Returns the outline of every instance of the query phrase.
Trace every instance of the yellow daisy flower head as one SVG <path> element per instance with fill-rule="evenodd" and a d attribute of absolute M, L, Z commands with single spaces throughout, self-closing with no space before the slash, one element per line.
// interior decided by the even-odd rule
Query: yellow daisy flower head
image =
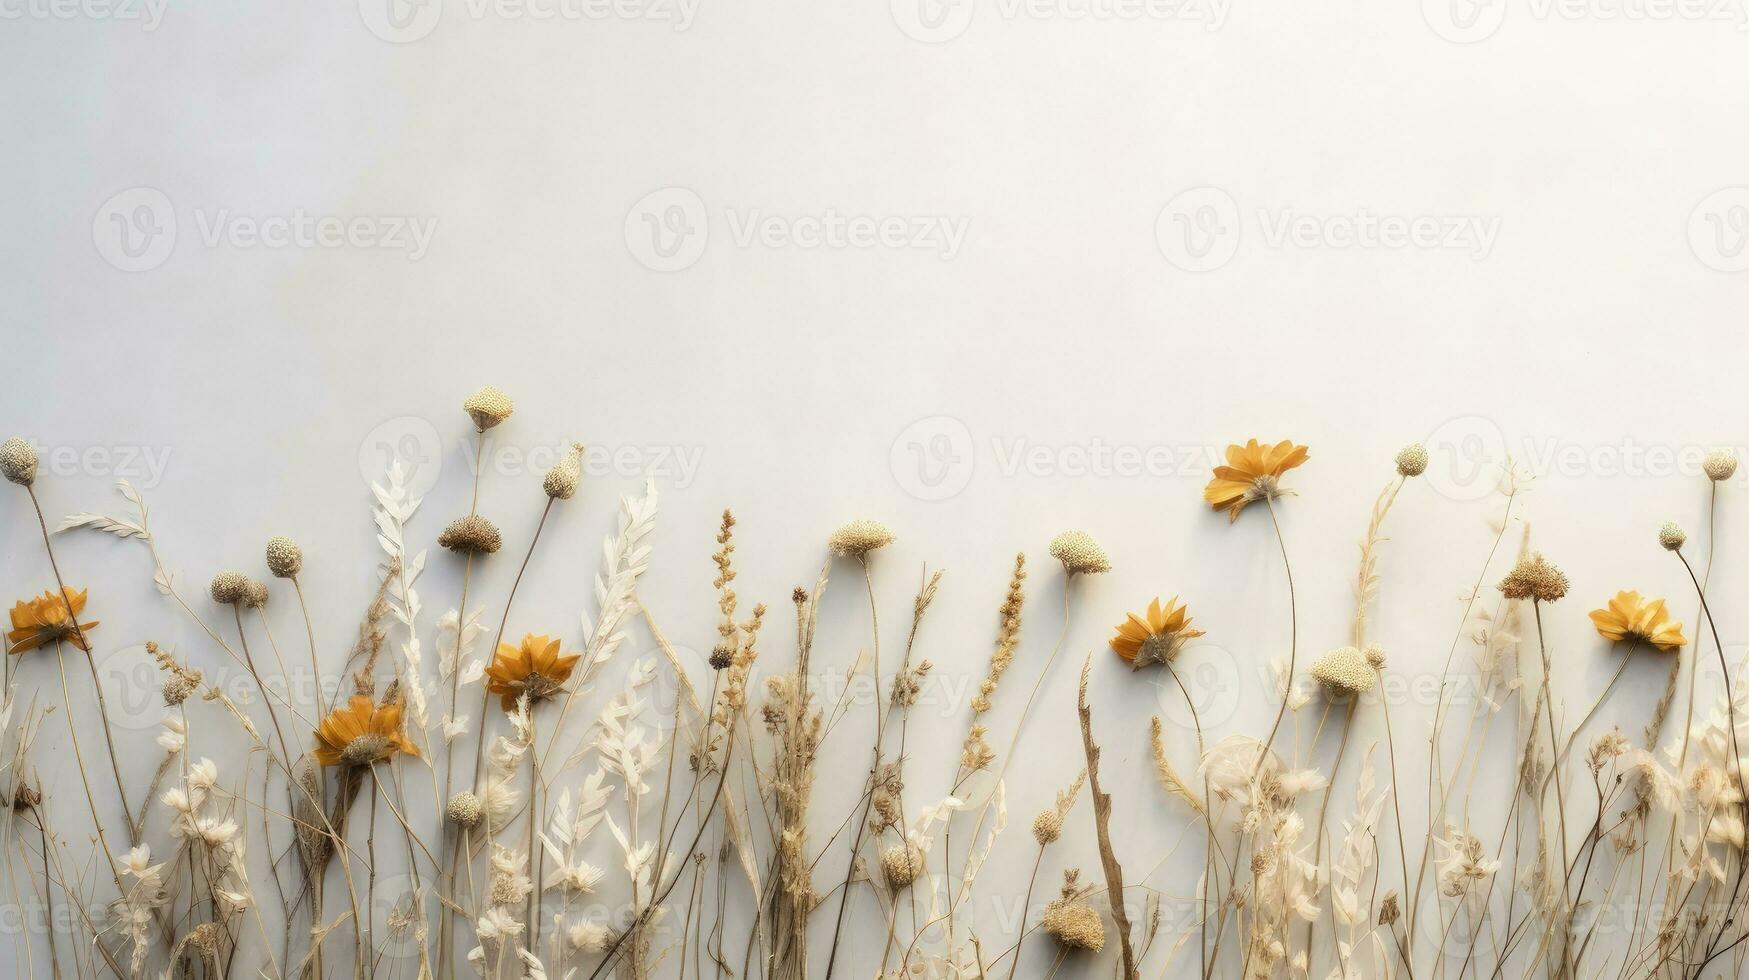
<path fill-rule="evenodd" d="M 1264 445 L 1252 438 L 1244 446 L 1230 445 L 1226 452 L 1226 465 L 1214 467 L 1213 477 L 1204 489 L 1204 498 L 1215 510 L 1227 510 L 1231 521 L 1236 521 L 1238 514 L 1249 503 L 1259 500 L 1277 498 L 1287 492 L 1280 484 L 1280 478 L 1289 470 L 1303 464 L 1308 458 L 1308 447 L 1285 440 L 1273 445 Z"/>
<path fill-rule="evenodd" d="M 580 654 L 561 655 L 561 641 L 544 635 L 526 634 L 519 646 L 501 643 L 492 662 L 485 670 L 489 692 L 500 696 L 503 709 L 510 712 L 521 695 L 527 694 L 532 702 L 547 700 L 560 692 L 580 659 Z"/>
<path fill-rule="evenodd" d="M 1599 634 L 1606 639 L 1613 641 L 1627 640 L 1642 641 L 1661 651 L 1675 651 L 1688 643 L 1682 632 L 1682 623 L 1671 620 L 1663 599 L 1646 600 L 1636 591 L 1620 591 L 1609 601 L 1606 608 L 1594 610 L 1589 615 Z"/>
<path fill-rule="evenodd" d="M 316 743 L 313 754 L 317 762 L 325 766 L 341 765 L 362 766 L 388 760 L 398 752 L 418 756 L 417 747 L 406 737 L 402 724 L 402 706 L 398 703 L 374 705 L 370 697 L 360 694 L 352 697 L 346 706 L 335 708 L 321 723 L 315 733 Z"/>
<path fill-rule="evenodd" d="M 19 654 L 64 638 L 89 653 L 89 641 L 83 633 L 97 626 L 97 622 L 78 623 L 77 618 L 86 604 L 88 591 L 76 591 L 67 586 L 60 596 L 46 590 L 41 596 L 17 602 L 10 612 L 11 630 L 6 634 L 8 654 Z"/>
<path fill-rule="evenodd" d="M 1118 656 L 1128 662 L 1133 670 L 1153 664 L 1168 664 L 1176 657 L 1189 639 L 1204 635 L 1204 631 L 1189 628 L 1191 620 L 1186 606 L 1179 604 L 1175 596 L 1163 605 L 1157 596 L 1150 603 L 1143 617 L 1130 612 L 1124 622 L 1117 625 L 1110 646 Z"/>

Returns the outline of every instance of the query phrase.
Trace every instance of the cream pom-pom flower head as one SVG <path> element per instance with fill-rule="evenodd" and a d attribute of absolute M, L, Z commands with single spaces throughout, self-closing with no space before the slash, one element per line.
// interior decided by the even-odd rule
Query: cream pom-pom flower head
<path fill-rule="evenodd" d="M 1094 574 L 1108 572 L 1112 566 L 1106 551 L 1086 532 L 1078 530 L 1069 530 L 1059 534 L 1050 542 L 1049 553 L 1063 564 L 1069 574 Z"/>

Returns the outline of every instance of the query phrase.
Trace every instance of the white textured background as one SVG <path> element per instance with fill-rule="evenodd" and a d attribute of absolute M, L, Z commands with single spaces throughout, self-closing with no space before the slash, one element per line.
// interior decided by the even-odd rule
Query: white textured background
<path fill-rule="evenodd" d="M 164 555 L 193 596 L 223 567 L 261 573 L 261 543 L 276 532 L 299 539 L 324 651 L 338 662 L 368 596 L 374 553 L 364 483 L 396 448 L 430 494 L 414 529 L 425 543 L 465 508 L 470 456 L 459 399 L 483 382 L 510 390 L 518 409 L 490 446 L 481 503 L 511 543 L 476 583 L 494 619 L 540 505 L 539 474 L 565 439 L 597 448 L 584 492 L 554 517 L 518 599 L 511 629 L 574 634 L 616 498 L 653 468 L 663 503 L 644 597 L 677 644 L 709 649 L 712 535 L 721 508 L 736 509 L 741 593 L 787 624 L 789 589 L 812 583 L 832 526 L 875 515 L 900 534 L 875 563 L 889 658 L 923 565 L 948 571 L 919 643 L 942 683 L 918 710 L 909 796 L 919 806 L 945 788 L 1015 550 L 1033 561 L 1022 653 L 997 716 L 999 746 L 1060 625 L 1060 576 L 1043 552 L 1052 533 L 1081 526 L 1108 546 L 1117 571 L 1080 586 L 1067 646 L 1023 741 L 1010 831 L 987 885 L 1011 901 L 1032 851 L 1022 825 L 1080 765 L 1072 712 L 1075 666 L 1091 650 L 1122 856 L 1136 878 L 1166 858 L 1186 820 L 1149 779 L 1146 717 L 1176 704 L 1102 651 L 1108 626 L 1156 594 L 1184 596 L 1208 636 L 1192 658 L 1213 735 L 1266 730 L 1263 664 L 1287 648 L 1285 585 L 1265 514 L 1229 526 L 1198 497 L 1216 447 L 1252 436 L 1311 444 L 1282 516 L 1300 587 L 1301 656 L 1344 642 L 1357 540 L 1398 445 L 1425 438 L 1436 458 L 1392 513 L 1375 634 L 1408 678 L 1436 676 L 1489 543 L 1491 463 L 1509 452 L 1536 478 L 1521 511 L 1575 586 L 1547 624 L 1575 714 L 1614 665 L 1582 614 L 1622 587 L 1669 596 L 1694 637 L 1693 595 L 1653 536 L 1661 519 L 1704 528 L 1703 448 L 1744 443 L 1739 404 L 1749 220 L 1745 10 L 1737 3 L 1130 4 L 1125 0 L 897 0 L 853 5 L 662 0 L 244 5 L 1 0 L 0 201 L 0 425 L 46 447 L 40 494 L 50 515 L 121 508 L 109 487 L 121 475 L 145 491 Z M 91 588 L 99 659 L 124 727 L 148 734 L 159 717 L 139 644 L 154 638 L 221 675 L 219 655 L 153 591 L 143 547 L 71 534 L 58 543 L 71 582 Z M 23 494 L 0 494 L 6 600 L 51 586 Z M 866 641 L 867 611 L 841 563 L 816 657 L 842 669 Z M 87 819 L 54 718 L 36 755 L 70 850 L 83 850 Z M 836 734 L 838 770 L 819 790 L 822 835 L 855 796 L 865 751 Z M 1430 701 L 1408 693 L 1392 707 L 1405 772 L 1423 773 Z M 1743 477 L 1721 490 L 1719 596 L 1744 586 L 1732 548 Z M 1646 657 L 1612 703 L 1638 725 L 1664 674 Z M 457 563 L 434 551 L 422 592 L 432 613 L 455 604 Z M 1072 844 L 1045 863 L 1097 868 L 1084 809 Z M 1379 219 L 1439 229 L 1431 238 L 1354 235 Z M 1147 883 L 1186 894 L 1188 847 Z M 158 752 L 144 736 L 121 744 L 141 785 Z M 21 693 L 55 682 L 46 657 L 17 664 Z M 284 595 L 271 607 L 283 644 L 302 639 Z M 1412 850 L 1423 836 L 1419 794 L 1404 794 Z M 328 230 L 287 243 L 274 232 L 308 218 Z M 1382 731 L 1375 707 L 1358 721 L 1357 745 Z M 765 648 L 773 664 L 792 654 L 777 627 Z M 1178 763 L 1195 764 L 1187 732 L 1173 728 Z M 241 761 L 215 738 L 195 752 Z"/>

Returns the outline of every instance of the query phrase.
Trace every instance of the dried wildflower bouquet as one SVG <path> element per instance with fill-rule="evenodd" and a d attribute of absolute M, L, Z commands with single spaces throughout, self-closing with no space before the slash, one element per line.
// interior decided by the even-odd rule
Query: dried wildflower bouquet
<path fill-rule="evenodd" d="M 1528 542 L 1518 478 L 1507 468 L 1491 540 L 1451 575 L 1470 584 L 1449 635 L 1431 726 L 1408 735 L 1383 692 L 1395 667 L 1372 625 L 1387 520 L 1401 493 L 1429 467 L 1426 448 L 1406 447 L 1365 518 L 1345 633 L 1303 651 L 1291 540 L 1290 476 L 1310 455 L 1293 442 L 1234 444 L 1203 490 L 1212 513 L 1268 521 L 1286 589 L 1282 650 L 1273 653 L 1272 723 L 1256 733 L 1205 730 L 1191 663 L 1206 630 L 1182 595 L 1139 601 L 1077 666 L 1058 665 L 1083 617 L 1085 579 L 1113 571 L 1107 550 L 1080 530 L 1050 540 L 1045 575 L 1017 553 L 1005 583 L 990 583 L 994 622 L 960 718 L 956 753 L 919 752 L 911 712 L 941 669 L 925 650 L 950 648 L 923 630 L 944 576 L 925 571 L 898 634 L 879 628 L 876 569 L 895 535 L 878 521 L 854 520 L 833 531 L 780 615 L 737 596 L 736 519 L 724 511 L 711 555 L 716 606 L 707 664 L 691 671 L 639 596 L 658 499 L 653 484 L 622 502 L 578 630 L 515 602 L 550 515 L 578 494 L 584 447 L 575 444 L 526 496 L 540 516 L 527 541 L 511 541 L 473 504 L 422 548 L 416 497 L 396 461 L 373 486 L 374 576 L 349 650 L 322 650 L 295 539 L 265 541 L 260 569 L 217 572 L 203 594 L 185 592 L 163 561 L 140 494 L 124 482 L 125 516 L 77 513 L 51 528 L 33 446 L 16 437 L 0 446 L 0 472 L 21 491 L 12 512 L 40 528 L 42 548 L 11 615 L 0 749 L 0 838 L 12 902 L 49 909 L 49 928 L 13 945 L 17 976 L 579 978 L 1053 977 L 1058 971 L 1212 977 L 1742 976 L 1749 947 L 1742 738 L 1749 702 L 1713 617 L 1711 517 L 1737 465 L 1728 452 L 1707 457 L 1709 538 L 1701 549 L 1673 524 L 1656 535 L 1691 587 L 1700 629 L 1688 630 L 1663 599 L 1621 589 L 1584 618 L 1568 616 L 1570 579 Z M 143 643 L 160 687 L 156 770 L 124 768 L 95 658 L 107 638 L 126 634 L 55 554 L 58 533 L 107 533 L 142 552 L 157 589 L 200 641 L 179 649 Z M 1177 738 L 1160 719 L 1119 718 L 1090 695 L 1093 671 L 1151 672 L 1181 697 L 1190 723 Z M 1606 684 L 1569 710 L 1550 639 L 1592 630 L 1620 663 Z M 1592 722 L 1634 657 L 1663 658 L 1666 682 L 1639 733 Z M 816 650 L 823 594 L 846 573 L 866 596 L 868 631 L 855 656 Z M 1030 719 L 1051 712 L 1076 721 L 1078 763 L 1059 772 L 1011 769 Z M 1118 813 L 1177 829 L 1197 874 L 1112 831 Z M 1063 610 L 1054 643 L 1021 653 L 1029 597 L 1041 591 Z M 513 416 L 510 397 L 485 387 L 462 404 L 476 441 Z M 1124 786 L 1101 763 L 1108 747 L 1150 757 L 1158 786 Z M 429 610 L 418 584 L 429 559 L 459 565 L 459 590 Z M 822 657 L 869 680 L 867 698 L 823 683 Z M 1024 891 L 996 894 L 983 873 L 993 861 L 1026 870 Z M 653 652 L 607 672 L 630 633 L 647 634 Z M 295 696 L 285 678 L 305 669 L 343 681 Z M 71 758 L 45 759 L 44 725 L 65 725 Z M 1064 670 L 1080 675 L 1072 704 L 1040 696 Z M 1384 744 L 1350 744 L 1362 714 L 1382 723 Z M 506 590 L 481 586 L 486 562 L 515 567 Z M 1011 799 L 1031 813 L 1026 834 L 1005 837 Z M 1506 801 L 1503 817 L 1468 805 L 1480 793 Z M 1485 693 L 1477 705 L 1453 696 L 1461 681 Z M 250 698 L 213 678 L 243 676 Z M 50 767 L 78 775 L 44 785 Z"/>

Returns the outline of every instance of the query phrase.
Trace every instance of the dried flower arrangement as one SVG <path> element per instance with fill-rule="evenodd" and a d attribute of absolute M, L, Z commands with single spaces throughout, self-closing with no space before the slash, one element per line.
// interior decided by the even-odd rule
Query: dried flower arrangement
<path fill-rule="evenodd" d="M 1708 602 L 1718 485 L 1737 471 L 1734 454 L 1710 453 L 1706 556 L 1698 571 L 1684 530 L 1667 523 L 1656 534 L 1690 581 L 1721 675 L 1709 705 L 1695 682 L 1699 655 L 1663 600 L 1623 589 L 1589 615 L 1598 637 L 1625 652 L 1588 710 L 1571 718 L 1557 704 L 1548 632 L 1571 580 L 1523 538 L 1491 594 L 1522 486 L 1510 467 L 1499 489 L 1501 514 L 1448 647 L 1425 762 L 1397 743 L 1384 684 L 1391 661 L 1367 628 L 1379 591 L 1383 526 L 1406 485 L 1429 468 L 1424 446 L 1402 449 L 1361 536 L 1352 631 L 1301 671 L 1298 597 L 1280 505 L 1309 450 L 1289 441 L 1230 446 L 1203 494 L 1233 524 L 1251 503 L 1264 503 L 1287 589 L 1288 649 L 1275 662 L 1275 721 L 1263 738 L 1205 732 L 1185 661 L 1202 635 L 1177 595 L 1126 615 L 1107 640 L 1113 656 L 1084 658 L 1074 703 L 1083 763 L 1078 771 L 1010 781 L 1021 733 L 1039 700 L 1069 637 L 1079 578 L 1113 571 L 1111 555 L 1085 531 L 1064 531 L 1046 549 L 1060 566 L 1061 629 L 1047 656 L 1019 657 L 1031 571 L 1018 553 L 999 605 L 994 646 L 968 705 L 959 756 L 922 807 L 906 787 L 925 758 L 910 745 L 911 713 L 937 666 L 920 651 L 943 574 L 924 572 L 897 662 L 883 663 L 875 566 L 896 535 L 876 520 L 856 519 L 830 533 L 812 587 L 793 589 L 794 646 L 755 684 L 767 646 L 766 605 L 744 612 L 736 589 L 736 518 L 725 510 L 715 540 L 716 627 L 705 677 L 690 675 L 639 593 L 658 505 L 654 485 L 623 500 L 578 634 L 510 633 L 513 602 L 555 505 L 578 495 L 584 447 L 575 443 L 543 477 L 540 520 L 524 545 L 479 513 L 478 471 L 469 509 L 434 538 L 462 571 L 455 607 L 432 617 L 416 587 L 428 554 L 408 544 L 420 501 L 396 462 L 373 487 L 375 587 L 342 664 L 349 691 L 294 699 L 281 691 L 289 669 L 266 612 L 285 587 L 227 570 L 209 580 L 210 608 L 183 594 L 161 558 L 140 493 L 120 484 L 134 517 L 76 513 L 51 532 L 38 497 L 37 451 L 17 437 L 0 444 L 0 474 L 22 489 L 42 537 L 44 582 L 12 606 L 0 724 L 0 831 L 12 893 L 68 913 L 45 945 L 17 943 L 20 976 L 179 978 L 352 976 L 626 978 L 990 977 L 1044 975 L 1103 956 L 1119 976 L 1394 977 L 1743 975 L 1749 954 L 1749 858 L 1740 716 L 1749 709 Z M 191 654 L 144 646 L 161 679 L 160 762 L 148 785 L 128 785 L 95 664 L 90 594 L 64 581 L 54 534 L 81 528 L 144 544 L 157 589 L 206 641 Z M 1164 795 L 1102 782 L 1101 757 L 1123 726 L 1089 695 L 1094 670 L 1160 671 L 1193 718 L 1194 768 L 1153 717 L 1146 747 Z M 868 599 L 868 652 L 853 665 L 872 685 L 873 725 L 863 745 L 828 744 L 848 708 L 823 689 L 813 653 L 823 598 L 837 560 L 854 561 Z M 1055 797 L 1033 817 L 1030 870 L 1016 920 L 995 930 L 969 913 L 1007 824 L 1009 793 L 1048 785 Z M 1134 843 L 1112 831 L 1119 811 L 1179 823 L 1201 846 L 1201 876 L 1175 891 L 1149 883 Z M 1641 738 L 1585 730 L 1642 647 L 1669 657 L 1668 680 Z M 55 711 L 65 719 L 82 794 L 68 801 L 44 793 L 38 735 Z M 265 542 L 269 579 L 290 584 L 317 677 L 323 660 L 304 593 L 305 553 L 291 537 Z M 1491 738 L 1514 751 L 1506 819 L 1493 826 L 1469 807 Z M 474 570 L 509 545 L 524 554 L 489 645 Z M 1358 712 L 1378 713 L 1386 746 L 1365 745 L 1337 826 L 1328 814 Z M 991 744 L 997 695 L 1014 670 L 1035 673 L 1001 754 Z M 639 621 L 661 653 L 631 662 L 618 686 L 593 698 L 605 668 Z M 478 440 L 514 415 L 510 397 L 487 386 L 462 403 Z M 820 790 L 866 758 L 869 768 L 848 814 L 821 814 Z M 1464 716 L 1453 693 L 1466 640 L 1483 700 Z M 241 740 L 249 749 L 243 772 L 223 774 L 201 748 Z M 880 956 L 846 941 L 869 908 L 879 909 Z M 234 667 L 260 695 L 243 704 L 209 676 Z M 1403 794 L 1425 795 L 1426 823 L 1404 826 Z M 611 886 L 629 896 L 616 916 L 589 900 Z M 67 661 L 86 664 L 91 694 L 75 696 Z M 71 848 L 90 819 L 93 868 Z M 658 679 L 675 686 L 671 710 L 652 696 Z M 1599 910 L 1626 901 L 1632 916 L 1608 921 Z M 1060 888 L 1033 905 L 1041 874 Z M 1091 828 L 1073 815 L 1085 788 Z M 1167 900 L 1191 911 L 1167 923 Z"/>

